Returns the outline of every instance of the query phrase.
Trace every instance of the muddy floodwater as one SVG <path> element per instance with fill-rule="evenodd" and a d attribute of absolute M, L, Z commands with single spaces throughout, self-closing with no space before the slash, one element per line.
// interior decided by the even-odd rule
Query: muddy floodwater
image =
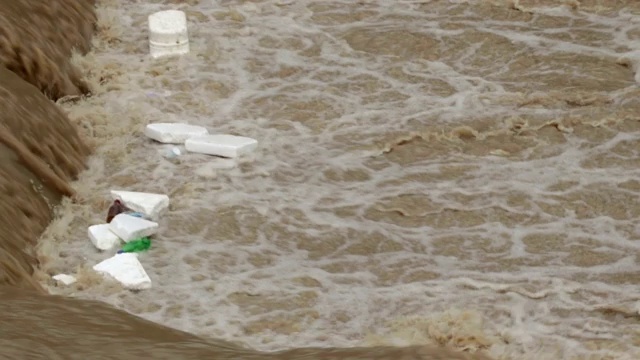
<path fill-rule="evenodd" d="M 634 360 L 640 358 L 640 289 L 640 1 L 577 0 L 295 0 L 58 0 L 0 0 L 0 359 L 359 359 Z M 100 252 L 88 239 L 87 226 L 104 223 L 111 199 L 110 189 L 168 194 L 171 203 L 148 250 L 137 256 L 153 283 L 149 290 L 131 291 L 91 267 L 115 254 L 117 249 Z M 231 159 L 181 151 L 179 157 L 166 156 L 171 147 L 145 137 L 144 126 L 154 122 L 182 122 L 206 127 L 209 132 L 254 137 L 259 145 L 252 153 Z M 149 56 L 147 16 L 171 8 L 187 13 L 191 52 L 183 56 L 154 59 Z M 51 279 L 61 273 L 75 276 L 78 282 L 68 286 Z"/>

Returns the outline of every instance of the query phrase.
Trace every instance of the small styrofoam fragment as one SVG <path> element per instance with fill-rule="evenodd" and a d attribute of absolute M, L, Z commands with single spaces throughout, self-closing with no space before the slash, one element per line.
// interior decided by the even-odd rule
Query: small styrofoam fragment
<path fill-rule="evenodd" d="M 98 272 L 109 275 L 122 284 L 127 289 L 139 290 L 151 288 L 151 281 L 149 277 L 138 259 L 136 253 L 121 253 L 123 254 L 118 254 L 95 265 L 93 269 Z"/>
<path fill-rule="evenodd" d="M 88 228 L 88 234 L 89 238 L 96 248 L 100 250 L 107 250 L 111 249 L 116 246 L 121 242 L 120 238 L 114 233 L 110 229 L 109 224 L 100 224 L 98 225 L 93 225 Z"/>
<path fill-rule="evenodd" d="M 196 136 L 203 136 L 208 134 L 208 130 L 201 126 L 193 125 L 182 123 L 151 123 L 146 126 L 145 131 L 145 135 L 150 138 L 161 143 L 180 144 L 184 143 L 188 138 Z"/>
<path fill-rule="evenodd" d="M 168 207 L 170 200 L 168 196 L 164 194 L 124 191 L 116 190 L 112 190 L 111 195 L 114 200 L 118 199 L 127 207 L 133 210 L 144 214 L 153 220 L 157 220 Z"/>
<path fill-rule="evenodd" d="M 73 276 L 65 274 L 59 274 L 52 277 L 53 279 L 62 283 L 65 285 L 70 285 L 76 282 L 78 280 Z"/>
<path fill-rule="evenodd" d="M 254 150 L 257 146 L 257 140 L 251 138 L 225 134 L 217 134 L 215 135 L 208 135 L 188 138 L 185 142 L 185 147 L 187 151 L 230 158 L 241 156 Z"/>
<path fill-rule="evenodd" d="M 182 155 L 181 150 L 177 147 L 173 147 L 169 149 L 165 149 L 164 154 L 163 156 L 169 159 L 175 158 L 176 157 Z"/>
<path fill-rule="evenodd" d="M 126 214 L 119 214 L 112 219 L 112 220 L 109 224 L 110 230 L 116 234 L 121 239 L 126 242 L 136 239 L 150 236 L 156 233 L 158 226 L 156 222 L 149 221 L 144 219 Z"/>

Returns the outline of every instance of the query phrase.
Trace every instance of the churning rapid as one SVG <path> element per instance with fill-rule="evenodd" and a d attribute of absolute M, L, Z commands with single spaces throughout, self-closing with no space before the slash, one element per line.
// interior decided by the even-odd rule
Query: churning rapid
<path fill-rule="evenodd" d="M 210 0 L 97 0 L 21 1 L 0 0 L 0 224 L 0 355 L 12 359 L 242 358 L 517 359 L 640 359 L 638 252 L 640 248 L 640 74 L 640 2 L 593 0 L 394 0 Z M 164 193 L 172 199 L 151 249 L 138 257 L 153 281 L 153 288 L 135 293 L 94 272 L 91 266 L 113 255 L 97 251 L 87 238 L 87 226 L 103 223 L 112 189 Z M 184 152 L 176 158 L 163 157 L 167 148 L 143 136 L 146 123 L 176 121 L 205 126 L 210 132 L 243 135 L 260 141 L 255 153 L 234 160 Z M 189 19 L 190 54 L 154 60 L 148 55 L 147 15 L 165 9 L 183 10 Z M 75 274 L 79 281 L 67 287 L 50 278 L 59 273 Z"/>

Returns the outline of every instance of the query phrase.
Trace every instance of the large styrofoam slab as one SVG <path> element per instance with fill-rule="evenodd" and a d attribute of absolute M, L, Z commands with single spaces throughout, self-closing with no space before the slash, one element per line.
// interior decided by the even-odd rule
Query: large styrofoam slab
<path fill-rule="evenodd" d="M 148 16 L 149 39 L 150 55 L 155 58 L 166 56 L 185 54 L 189 52 L 189 42 L 186 15 L 183 11 L 177 10 L 167 10 L 154 13 Z"/>
<path fill-rule="evenodd" d="M 109 224 L 100 224 L 98 225 L 93 225 L 88 228 L 88 235 L 90 240 L 97 249 L 101 250 L 108 250 L 120 244 L 121 240 L 117 235 L 110 230 Z"/>
<path fill-rule="evenodd" d="M 182 123 L 150 123 L 145 128 L 145 136 L 162 143 L 181 144 L 185 142 L 188 138 L 198 136 L 203 136 L 208 134 L 208 130 L 201 126 L 193 125 Z"/>
<path fill-rule="evenodd" d="M 138 259 L 136 253 L 121 253 L 123 254 L 118 254 L 95 265 L 93 269 L 98 272 L 109 275 L 122 284 L 127 289 L 139 290 L 151 288 L 151 281 L 149 277 Z"/>
<path fill-rule="evenodd" d="M 156 222 L 149 221 L 138 217 L 131 216 L 127 214 L 120 214 L 113 218 L 109 225 L 110 230 L 116 234 L 121 239 L 126 242 L 140 238 L 150 236 L 156 233 L 158 226 Z"/>
<path fill-rule="evenodd" d="M 254 150 L 257 146 L 257 140 L 251 138 L 225 134 L 218 134 L 214 135 L 207 135 L 188 138 L 185 142 L 185 147 L 187 151 L 230 158 L 234 158 L 248 153 Z"/>
<path fill-rule="evenodd" d="M 116 190 L 112 190 L 111 195 L 114 200 L 119 199 L 126 206 L 131 209 L 144 214 L 153 220 L 157 220 L 162 213 L 168 208 L 170 200 L 168 196 L 164 194 L 147 193 Z"/>

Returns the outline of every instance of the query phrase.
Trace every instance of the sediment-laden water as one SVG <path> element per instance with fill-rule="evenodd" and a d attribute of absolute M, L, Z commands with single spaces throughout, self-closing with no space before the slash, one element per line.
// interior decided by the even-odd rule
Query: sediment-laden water
<path fill-rule="evenodd" d="M 636 72 L 640 59 L 640 3 L 628 1 L 214 1 L 126 1 L 99 1 L 92 49 L 78 47 L 52 95 L 39 77 L 15 73 L 55 100 L 79 133 L 78 139 L 53 134 L 71 144 L 85 143 L 94 151 L 76 181 L 77 165 L 56 171 L 61 155 L 33 152 L 52 166 L 48 172 L 21 165 L 7 172 L 31 171 L 10 181 L 17 194 L 30 179 L 40 179 L 52 193 L 29 198 L 32 203 L 67 194 L 40 240 L 35 254 L 3 245 L 14 273 L 27 274 L 35 256 L 40 264 L 34 276 L 9 276 L 9 283 L 39 285 L 51 292 L 74 300 L 7 290 L 1 292 L 15 315 L 1 322 L 18 324 L 21 313 L 26 319 L 24 332 L 41 324 L 55 334 L 54 321 L 76 313 L 78 347 L 55 348 L 60 358 L 71 358 L 99 341 L 92 328 L 102 328 L 132 353 L 155 350 L 159 357 L 227 356 L 232 357 L 407 357 L 430 359 L 486 355 L 496 359 L 636 359 L 640 356 L 638 316 L 638 263 L 640 171 L 640 101 Z M 111 189 L 167 193 L 172 201 L 151 249 L 139 258 L 154 283 L 152 289 L 133 293 L 91 271 L 91 266 L 112 254 L 98 252 L 87 239 L 87 226 L 104 222 Z M 178 121 L 205 126 L 213 133 L 227 133 L 257 138 L 260 147 L 251 155 L 234 161 L 187 153 L 171 160 L 164 157 L 167 148 L 142 135 L 146 123 Z M 184 9 L 189 19 L 191 54 L 182 57 L 153 60 L 148 56 L 146 16 L 163 9 Z M 100 300 L 139 317 L 199 336 L 162 328 L 88 301 Z M 60 273 L 76 274 L 80 281 L 65 288 L 48 277 Z M 427 347 L 332 350 L 322 348 L 388 345 Z M 59 168 L 82 163 L 85 148 L 77 144 L 75 159 Z M 50 215 L 38 204 L 35 223 L 46 224 Z M 266 354 L 240 348 L 275 351 L 301 347 L 319 348 Z M 39 351 L 32 339 L 10 349 Z M 119 337 L 115 328 L 144 334 L 137 344 L 126 331 Z M 53 187 L 51 171 L 70 189 Z M 1 205 L 13 210 L 15 202 Z"/>

